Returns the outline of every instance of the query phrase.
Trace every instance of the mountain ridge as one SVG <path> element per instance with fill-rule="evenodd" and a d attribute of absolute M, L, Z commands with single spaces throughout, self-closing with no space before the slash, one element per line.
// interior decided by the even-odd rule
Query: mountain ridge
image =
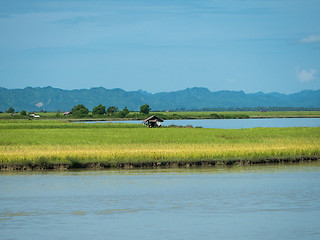
<path fill-rule="evenodd" d="M 125 107 L 132 111 L 139 110 L 141 105 L 145 104 L 149 104 L 152 110 L 170 110 L 177 109 L 194 110 L 220 108 L 245 108 L 268 107 L 289 107 L 320 108 L 320 90 L 305 90 L 291 94 L 285 94 L 276 92 L 268 93 L 259 92 L 255 93 L 246 93 L 243 91 L 233 91 L 229 90 L 211 91 L 207 88 L 199 87 L 188 88 L 181 90 L 169 92 L 149 93 L 141 89 L 134 91 L 126 91 L 120 88 L 108 89 L 101 87 L 93 87 L 89 89 L 83 89 L 65 90 L 48 86 L 46 87 L 28 87 L 21 89 L 9 89 L 0 87 L 0 111 L 6 111 L 9 107 L 13 107 L 17 111 L 25 110 L 30 111 L 37 111 L 41 110 L 50 111 L 66 111 L 78 104 L 83 104 L 90 109 L 100 104 L 107 106 L 115 106 L 121 109 Z"/>

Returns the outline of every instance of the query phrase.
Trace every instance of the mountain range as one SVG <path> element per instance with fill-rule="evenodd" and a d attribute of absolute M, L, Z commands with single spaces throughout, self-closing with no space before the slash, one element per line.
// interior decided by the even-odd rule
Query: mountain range
<path fill-rule="evenodd" d="M 266 93 L 261 92 L 255 93 L 246 93 L 242 91 L 219 91 L 213 92 L 205 88 L 195 87 L 173 92 L 149 93 L 142 90 L 134 91 L 125 91 L 121 89 L 107 89 L 100 87 L 88 89 L 66 90 L 50 87 L 34 87 L 27 87 L 23 89 L 12 89 L 0 88 L 0 111 L 6 111 L 9 107 L 13 107 L 17 111 L 25 110 L 28 111 L 58 111 L 56 110 L 65 111 L 70 110 L 74 105 L 83 104 L 90 110 L 100 104 L 107 106 L 115 106 L 121 109 L 125 107 L 132 111 L 139 110 L 141 105 L 148 103 L 152 110 L 175 110 L 179 109 L 190 110 L 211 109 L 244 108 L 274 107 L 309 108 L 320 108 L 320 90 L 305 90 L 294 94 Z"/>

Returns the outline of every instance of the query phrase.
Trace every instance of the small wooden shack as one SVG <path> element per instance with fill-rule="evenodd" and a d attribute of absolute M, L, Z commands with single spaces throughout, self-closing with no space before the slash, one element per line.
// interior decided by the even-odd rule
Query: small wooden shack
<path fill-rule="evenodd" d="M 161 123 L 164 122 L 164 121 L 156 116 L 152 115 L 154 116 L 151 116 L 144 120 L 143 122 L 146 126 L 151 127 L 161 127 Z"/>

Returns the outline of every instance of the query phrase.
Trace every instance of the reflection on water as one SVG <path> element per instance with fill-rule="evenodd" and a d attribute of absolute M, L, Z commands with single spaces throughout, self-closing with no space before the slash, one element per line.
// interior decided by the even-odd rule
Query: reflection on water
<path fill-rule="evenodd" d="M 123 170 L 113 169 L 104 171 L 75 171 L 55 172 L 51 171 L 35 172 L 0 172 L 0 239 L 43 239 L 201 239 L 320 239 L 319 223 L 320 217 L 320 162 L 311 163 L 247 166 L 218 167 L 185 169 Z"/>

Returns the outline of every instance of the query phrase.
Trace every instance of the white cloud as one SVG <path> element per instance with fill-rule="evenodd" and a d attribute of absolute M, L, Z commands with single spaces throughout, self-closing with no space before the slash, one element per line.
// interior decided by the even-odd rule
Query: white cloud
<path fill-rule="evenodd" d="M 297 71 L 297 78 L 298 78 L 300 82 L 308 82 L 314 79 L 315 79 L 315 75 L 317 74 L 317 70 L 313 69 L 308 70 L 302 69 L 304 70 Z"/>
<path fill-rule="evenodd" d="M 310 35 L 307 37 L 301 39 L 300 42 L 303 43 L 315 43 L 320 42 L 320 34 L 316 34 L 318 35 Z"/>

